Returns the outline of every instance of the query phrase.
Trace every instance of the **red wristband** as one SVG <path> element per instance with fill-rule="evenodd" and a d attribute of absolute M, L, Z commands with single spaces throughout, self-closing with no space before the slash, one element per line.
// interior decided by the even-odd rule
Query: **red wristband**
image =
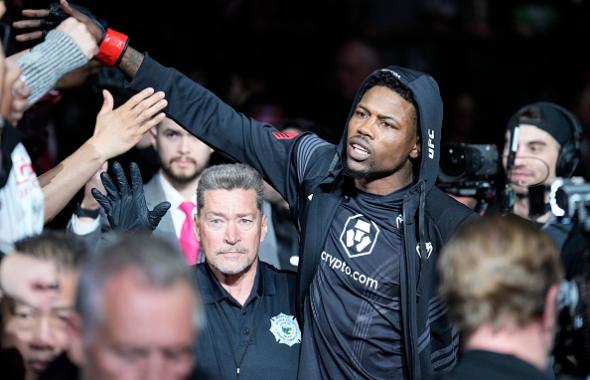
<path fill-rule="evenodd" d="M 95 58 L 100 62 L 107 66 L 112 66 L 116 65 L 126 48 L 128 41 L 128 36 L 112 29 L 108 28 L 101 44 L 100 43 L 99 51 Z"/>

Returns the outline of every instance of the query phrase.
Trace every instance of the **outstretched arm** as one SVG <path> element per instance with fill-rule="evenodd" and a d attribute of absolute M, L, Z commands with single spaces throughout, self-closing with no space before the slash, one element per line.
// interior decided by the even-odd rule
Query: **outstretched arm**
<path fill-rule="evenodd" d="M 120 70 L 124 73 L 130 78 L 134 78 L 138 71 L 144 59 L 144 55 L 133 48 L 129 46 L 124 53 L 118 66 Z"/>
<path fill-rule="evenodd" d="M 105 33 L 105 29 L 89 11 L 81 7 L 69 4 L 68 0 L 59 0 L 59 6 L 55 3 L 51 5 L 50 9 L 26 9 L 22 11 L 22 15 L 33 18 L 14 22 L 13 27 L 20 30 L 33 29 L 17 35 L 16 38 L 19 41 L 29 41 L 39 39 L 45 36 L 49 30 L 53 29 L 59 21 L 68 17 L 72 17 L 83 24 L 98 44 L 103 40 Z M 129 78 L 133 78 L 141 65 L 143 58 L 143 54 L 132 48 L 128 47 L 122 56 L 118 66 Z"/>
<path fill-rule="evenodd" d="M 26 85 L 32 90 L 28 100 L 29 104 L 33 104 L 52 88 L 63 75 L 84 65 L 98 52 L 98 45 L 82 23 L 71 17 L 62 22 L 56 29 L 51 31 L 44 42 L 36 46 L 29 52 L 18 59 L 17 63 L 22 70 L 22 77 Z"/>
<path fill-rule="evenodd" d="M 330 145 L 316 137 L 310 136 L 298 139 L 291 135 L 279 132 L 270 125 L 248 118 L 223 102 L 209 91 L 174 69 L 164 67 L 146 55 L 140 53 L 128 45 L 120 57 L 117 66 L 131 79 L 130 88 L 137 90 L 150 86 L 165 92 L 169 105 L 165 111 L 169 117 L 200 139 L 217 150 L 237 161 L 249 164 L 262 173 L 265 178 L 291 205 L 295 204 L 300 181 L 306 166 L 316 148 Z M 59 0 L 65 13 L 84 23 L 93 36 L 99 36 L 99 26 L 93 18 L 71 7 L 66 0 Z M 307 143 L 298 143 L 305 139 Z"/>
<path fill-rule="evenodd" d="M 105 161 L 125 152 L 135 146 L 144 133 L 163 120 L 164 115 L 161 111 L 167 104 L 162 92 L 154 93 L 153 88 L 147 88 L 134 96 L 121 106 L 113 111 L 113 99 L 109 91 L 103 90 L 104 102 L 98 115 L 94 135 L 72 154 L 51 170 L 39 177 L 39 181 L 45 196 L 45 222 L 49 221 L 56 216 L 78 191 L 97 171 Z"/>

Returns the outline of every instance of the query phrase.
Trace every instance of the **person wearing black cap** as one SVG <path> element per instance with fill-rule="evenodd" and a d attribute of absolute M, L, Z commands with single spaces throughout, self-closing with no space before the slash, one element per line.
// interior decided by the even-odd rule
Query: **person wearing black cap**
<path fill-rule="evenodd" d="M 557 104 L 546 102 L 537 102 L 525 106 L 515 113 L 508 122 L 506 134 L 506 142 L 503 155 L 503 165 L 510 185 L 516 196 L 513 205 L 513 213 L 538 222 L 547 222 L 551 214 L 548 209 L 540 211 L 532 210 L 529 203 L 529 187 L 540 185 L 550 185 L 558 177 L 571 177 L 579 161 L 580 130 L 579 123 L 571 113 Z"/>
<path fill-rule="evenodd" d="M 524 218 L 540 223 L 561 250 L 568 277 L 580 266 L 575 264 L 581 255 L 579 251 L 585 247 L 573 248 L 577 233 L 573 225 L 563 225 L 551 213 L 548 202 L 549 187 L 557 177 L 571 178 L 580 160 L 580 148 L 581 128 L 579 122 L 573 114 L 557 104 L 549 102 L 536 102 L 523 107 L 512 116 L 507 124 L 506 139 L 502 160 L 508 184 L 508 190 L 503 203 L 509 211 Z M 536 206 L 534 198 L 540 198 L 540 206 Z M 535 197 L 534 192 L 539 192 L 541 197 Z"/>

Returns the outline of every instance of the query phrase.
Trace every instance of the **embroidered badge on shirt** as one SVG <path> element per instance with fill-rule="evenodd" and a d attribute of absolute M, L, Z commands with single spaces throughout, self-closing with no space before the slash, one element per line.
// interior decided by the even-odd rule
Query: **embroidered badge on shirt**
<path fill-rule="evenodd" d="M 271 325 L 269 330 L 274 336 L 276 340 L 279 344 L 285 344 L 290 347 L 296 344 L 301 342 L 301 333 L 297 322 L 294 316 L 281 313 L 270 319 Z"/>

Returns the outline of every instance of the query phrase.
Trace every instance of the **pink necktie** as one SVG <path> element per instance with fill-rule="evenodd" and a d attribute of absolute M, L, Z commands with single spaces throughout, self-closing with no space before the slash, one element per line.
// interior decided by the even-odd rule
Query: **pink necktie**
<path fill-rule="evenodd" d="M 196 238 L 194 229 L 193 228 L 193 217 L 192 213 L 195 207 L 194 203 L 190 201 L 185 201 L 178 207 L 184 212 L 186 217 L 181 229 L 180 236 L 180 245 L 183 251 L 187 264 L 192 265 L 196 264 L 198 260 L 200 248 L 200 244 Z"/>

